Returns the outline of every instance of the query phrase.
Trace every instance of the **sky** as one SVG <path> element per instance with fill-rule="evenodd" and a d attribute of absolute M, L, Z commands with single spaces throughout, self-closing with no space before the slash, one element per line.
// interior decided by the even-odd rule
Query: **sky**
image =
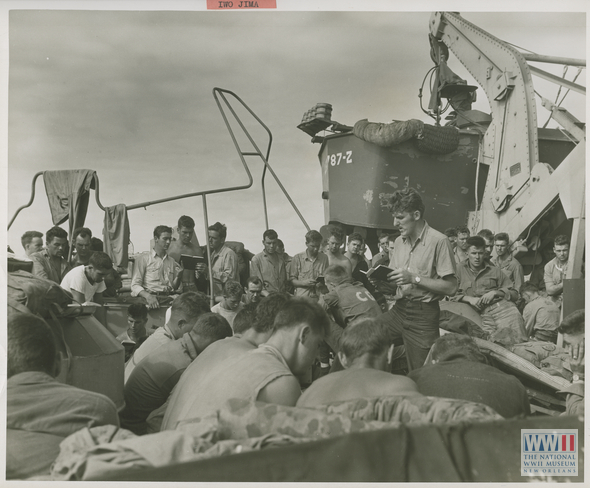
<path fill-rule="evenodd" d="M 131 205 L 177 195 L 246 184 L 248 179 L 211 93 L 215 86 L 235 92 L 271 130 L 273 139 L 269 161 L 310 227 L 317 230 L 325 223 L 318 144 L 312 144 L 308 135 L 297 129 L 304 113 L 318 102 L 333 104 L 332 119 L 351 126 L 360 119 L 382 122 L 415 118 L 430 121 L 421 111 L 417 94 L 423 78 L 432 65 L 427 35 L 430 11 L 410 12 L 392 11 L 391 2 L 320 2 L 316 5 L 335 5 L 345 11 L 300 10 L 311 3 L 301 2 L 290 11 L 190 11 L 198 2 L 57 2 L 1 2 L 8 31 L 3 53 L 8 52 L 7 81 L 6 155 L 7 218 L 30 199 L 32 178 L 39 171 L 61 169 L 93 169 L 100 180 L 100 201 L 105 207 L 121 203 Z M 579 58 L 586 58 L 586 8 L 583 2 L 559 2 L 559 8 L 571 12 L 462 12 L 463 17 L 499 38 L 541 54 Z M 255 184 L 249 189 L 207 197 L 209 224 L 219 221 L 228 225 L 228 240 L 242 241 L 251 252 L 260 252 L 265 226 L 260 185 L 263 164 L 259 158 L 248 157 Z M 204 218 L 200 196 L 128 211 L 134 251 L 147 251 L 153 228 L 160 224 L 174 226 L 183 213 L 196 219 L 198 239 L 204 244 Z M 305 228 L 269 174 L 266 179 L 269 226 L 277 231 L 290 255 L 303 251 Z M 27 230 L 47 231 L 52 224 L 42 181 L 38 179 L 34 204 L 20 213 L 6 239 L 14 250 L 21 253 L 20 236 Z M 92 191 L 86 224 L 100 238 L 104 213 L 96 205 Z M 585 99 L 571 92 L 563 105 L 585 122 Z M 264 154 L 267 146 L 265 132 L 249 117 L 243 119 Z M 470 83 L 474 81 L 454 57 L 448 64 Z M 535 81 L 543 95 L 553 100 L 558 89 Z M 490 112 L 482 89 L 475 108 Z M 493 4 L 508 9 L 519 8 L 520 2 Z M 540 65 L 561 76 L 562 66 Z M 548 114 L 539 107 L 539 119 L 541 126 Z M 155 7 L 161 9 L 179 8 L 183 11 L 149 11 Z M 585 86 L 585 70 L 577 81 Z M 568 79 L 577 71 L 570 68 Z"/>

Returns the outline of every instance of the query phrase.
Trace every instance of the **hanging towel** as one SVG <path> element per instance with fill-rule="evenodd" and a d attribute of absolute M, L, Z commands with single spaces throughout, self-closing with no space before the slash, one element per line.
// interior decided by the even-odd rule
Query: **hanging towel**
<path fill-rule="evenodd" d="M 122 203 L 114 206 L 105 208 L 104 226 L 103 230 L 104 246 L 104 251 L 111 257 L 114 266 L 126 268 L 128 263 L 128 247 L 130 235 L 130 228 L 128 219 L 126 206 Z"/>
<path fill-rule="evenodd" d="M 92 170 L 60 170 L 58 171 L 44 171 L 43 177 L 49 205 L 54 225 L 59 225 L 69 219 L 69 225 L 70 237 L 74 228 L 83 227 L 87 211 L 89 199 L 89 189 L 95 189 L 95 182 L 96 172 Z"/>

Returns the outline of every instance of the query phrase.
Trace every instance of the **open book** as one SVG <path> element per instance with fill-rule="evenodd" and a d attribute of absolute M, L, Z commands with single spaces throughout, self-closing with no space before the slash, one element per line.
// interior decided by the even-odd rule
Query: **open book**
<path fill-rule="evenodd" d="M 196 265 L 200 263 L 204 264 L 206 261 L 204 257 L 200 256 L 194 256 L 183 254 L 181 254 L 180 259 L 181 263 L 185 269 L 194 270 L 196 269 Z"/>
<path fill-rule="evenodd" d="M 387 277 L 390 272 L 395 271 L 387 266 L 382 265 L 378 265 L 378 266 L 370 268 L 367 272 L 361 270 L 362 274 L 363 273 L 369 278 L 374 280 L 387 281 Z"/>

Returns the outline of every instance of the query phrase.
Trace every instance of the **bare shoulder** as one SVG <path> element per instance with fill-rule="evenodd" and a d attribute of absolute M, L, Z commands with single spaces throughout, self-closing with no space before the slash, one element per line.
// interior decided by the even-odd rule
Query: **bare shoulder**
<path fill-rule="evenodd" d="M 291 375 L 284 375 L 273 380 L 258 392 L 257 401 L 279 404 L 281 405 L 294 406 L 301 395 L 301 388 L 297 379 Z"/>

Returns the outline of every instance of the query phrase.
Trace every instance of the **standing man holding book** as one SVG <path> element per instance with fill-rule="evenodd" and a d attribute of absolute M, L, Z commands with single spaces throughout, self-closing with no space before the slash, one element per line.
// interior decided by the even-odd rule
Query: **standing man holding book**
<path fill-rule="evenodd" d="M 399 229 L 401 234 L 396 240 L 389 267 L 394 270 L 388 274 L 387 283 L 376 281 L 377 286 L 384 292 L 391 291 L 391 285 L 397 286 L 396 301 L 393 307 L 377 319 L 388 325 L 394 339 L 402 337 L 405 345 L 409 370 L 417 369 L 423 365 L 431 346 L 439 336 L 439 301 L 448 295 L 454 295 L 457 289 L 456 266 L 450 243 L 447 237 L 429 226 L 424 219 L 425 206 L 419 193 L 414 189 L 408 187 L 393 194 L 390 201 L 395 226 Z"/>
<path fill-rule="evenodd" d="M 179 236 L 178 240 L 172 241 L 168 250 L 168 255 L 180 264 L 181 259 L 181 255 L 203 257 L 203 253 L 195 234 L 195 221 L 189 216 L 184 215 L 179 218 L 177 230 Z M 182 277 L 182 292 L 193 291 L 197 291 L 206 292 L 206 282 L 204 274 L 200 279 L 196 278 L 195 270 L 190 268 L 185 265 Z"/>

